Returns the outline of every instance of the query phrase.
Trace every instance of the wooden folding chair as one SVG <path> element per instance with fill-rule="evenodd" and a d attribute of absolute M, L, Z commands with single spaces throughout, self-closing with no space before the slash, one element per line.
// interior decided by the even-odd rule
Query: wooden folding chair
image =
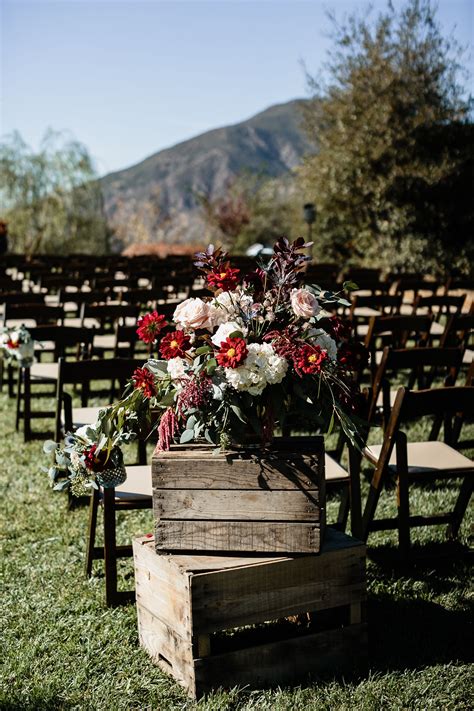
<path fill-rule="evenodd" d="M 366 337 L 368 330 L 368 322 L 372 317 L 383 316 L 393 316 L 399 314 L 403 296 L 399 295 L 377 294 L 379 295 L 362 295 L 354 293 L 351 299 L 351 306 L 349 314 L 349 318 L 353 325 L 354 331 L 359 337 Z"/>
<path fill-rule="evenodd" d="M 471 305 L 469 313 L 462 313 L 454 314 L 448 319 L 445 330 L 440 340 L 440 347 L 449 347 L 454 346 L 464 348 L 464 353 L 463 364 L 470 366 L 474 359 L 474 303 Z"/>
<path fill-rule="evenodd" d="M 398 392 L 382 445 L 367 447 L 363 453 L 364 458 L 375 468 L 362 518 L 360 536 L 366 541 L 371 531 L 398 529 L 400 551 L 405 557 L 410 549 L 410 528 L 417 526 L 448 524 L 448 534 L 453 537 L 457 535 L 472 492 L 474 477 L 474 463 L 453 447 L 453 418 L 459 413 L 472 416 L 474 409 L 474 387 L 450 387 L 419 391 L 410 391 L 402 387 Z M 461 477 L 462 484 L 454 509 L 450 512 L 427 516 L 410 514 L 409 494 L 411 484 Z M 398 514 L 396 518 L 376 519 L 375 514 L 384 483 L 392 474 L 396 476 Z M 402 424 L 411 420 L 432 415 L 436 416 L 428 442 L 408 442 L 406 434 L 401 429 Z M 444 419 L 444 442 L 436 441 Z"/>
<path fill-rule="evenodd" d="M 152 495 L 151 468 L 146 465 L 146 450 L 144 440 L 139 440 L 138 453 L 139 465 L 126 465 L 127 480 L 118 487 L 93 490 L 90 500 L 89 520 L 86 556 L 86 574 L 90 577 L 94 560 L 103 558 L 105 566 L 106 605 L 116 605 L 133 599 L 134 592 L 117 591 L 117 559 L 132 556 L 132 545 L 116 546 L 116 511 L 147 509 L 152 508 Z M 99 408 L 87 408 L 88 400 L 91 394 L 91 381 L 116 380 L 122 387 L 131 376 L 136 368 L 143 364 L 134 359 L 113 359 L 70 362 L 60 359 L 57 394 L 56 429 L 56 441 L 59 441 L 61 432 L 73 431 L 77 427 L 84 424 L 93 424 L 97 419 Z M 65 392 L 64 385 L 81 385 L 81 408 L 72 408 L 72 397 Z M 101 503 L 103 507 L 104 547 L 96 546 L 96 535 L 98 510 Z M 103 395 L 113 397 L 113 390 L 100 390 Z"/>
<path fill-rule="evenodd" d="M 406 388 L 426 389 L 432 386 L 435 379 L 442 372 L 446 386 L 455 384 L 463 357 L 463 350 L 459 348 L 439 348 L 427 347 L 403 349 L 393 349 L 385 346 L 375 377 L 371 390 L 368 419 L 370 423 L 375 423 L 377 412 L 382 409 L 384 428 L 389 419 L 392 407 L 395 401 L 398 389 L 392 389 L 390 385 L 390 375 L 400 376 L 400 371 L 406 372 Z"/>
<path fill-rule="evenodd" d="M 457 296 L 447 295 L 436 295 L 424 296 L 418 295 L 415 300 L 413 307 L 413 315 L 420 315 L 428 314 L 433 316 L 433 320 L 430 331 L 431 336 L 439 337 L 443 335 L 445 329 L 441 321 L 442 317 L 449 318 L 451 315 L 460 313 L 467 299 L 466 295 Z"/>
<path fill-rule="evenodd" d="M 17 388 L 16 421 L 16 430 L 23 421 L 24 442 L 28 441 L 32 438 L 31 421 L 36 418 L 55 418 L 55 410 L 32 410 L 32 399 L 36 397 L 45 397 L 49 393 L 43 392 L 33 392 L 37 385 L 53 385 L 55 395 L 59 366 L 59 358 L 72 357 L 78 359 L 82 359 L 90 357 L 94 334 L 92 330 L 83 328 L 52 325 L 54 326 L 37 326 L 29 329 L 31 336 L 39 346 L 45 342 L 52 346 L 53 362 L 37 362 L 28 367 L 23 367 L 19 369 Z"/>
<path fill-rule="evenodd" d="M 370 354 L 370 368 L 372 376 L 372 382 L 375 377 L 377 367 L 381 360 L 383 347 L 388 346 L 399 349 L 406 348 L 410 339 L 417 347 L 425 346 L 429 343 L 432 315 L 420 316 L 409 316 L 397 315 L 395 316 L 375 316 L 370 319 L 368 331 L 364 343 Z M 378 347 L 381 342 L 382 348 Z"/>

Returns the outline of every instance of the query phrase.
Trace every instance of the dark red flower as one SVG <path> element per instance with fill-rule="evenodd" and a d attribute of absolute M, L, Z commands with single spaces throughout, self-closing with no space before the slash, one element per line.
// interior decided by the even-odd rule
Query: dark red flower
<path fill-rule="evenodd" d="M 134 388 L 142 390 L 144 397 L 150 398 L 156 395 L 156 390 L 155 379 L 152 373 L 146 368 L 142 367 L 143 368 L 137 368 L 134 372 L 132 378 L 134 384 Z"/>
<path fill-rule="evenodd" d="M 229 262 L 227 262 L 209 273 L 206 278 L 208 285 L 215 290 L 220 289 L 224 291 L 234 291 L 238 283 L 240 270 L 230 267 Z"/>
<path fill-rule="evenodd" d="M 144 343 L 149 344 L 155 343 L 158 335 L 163 328 L 167 325 L 165 316 L 161 315 L 160 316 L 156 310 L 139 318 L 137 324 L 137 331 L 138 336 Z"/>
<path fill-rule="evenodd" d="M 19 348 L 20 344 L 19 340 L 15 342 L 10 339 L 12 338 L 9 338 L 6 344 L 6 346 L 10 349 L 15 349 Z"/>
<path fill-rule="evenodd" d="M 338 352 L 338 362 L 347 370 L 355 371 L 359 370 L 367 364 L 368 360 L 368 352 L 364 345 L 358 342 L 348 343 L 346 342 L 341 345 Z"/>
<path fill-rule="evenodd" d="M 298 373 L 311 374 L 319 373 L 321 371 L 323 364 L 328 358 L 328 354 L 326 350 L 321 349 L 321 347 L 317 345 L 314 346 L 307 344 L 301 347 L 295 352 L 293 356 L 295 368 Z"/>
<path fill-rule="evenodd" d="M 169 360 L 176 357 L 183 357 L 191 344 L 189 336 L 182 331 L 174 331 L 164 336 L 160 343 L 159 349 L 161 354 L 164 359 Z"/>
<path fill-rule="evenodd" d="M 247 345 L 244 339 L 239 337 L 232 338 L 228 337 L 225 341 L 221 343 L 220 349 L 216 356 L 217 361 L 220 366 L 234 368 L 238 367 L 246 359 L 248 352 Z"/>
<path fill-rule="evenodd" d="M 107 450 L 101 450 L 98 452 L 96 452 L 98 444 L 94 443 L 84 452 L 85 456 L 85 461 L 86 467 L 92 471 L 97 472 L 101 472 L 106 468 L 108 459 L 107 456 Z"/>
<path fill-rule="evenodd" d="M 329 334 L 334 340 L 339 341 L 347 340 L 351 335 L 352 327 L 349 321 L 345 320 L 341 320 L 337 315 L 333 315 L 324 326 Z"/>

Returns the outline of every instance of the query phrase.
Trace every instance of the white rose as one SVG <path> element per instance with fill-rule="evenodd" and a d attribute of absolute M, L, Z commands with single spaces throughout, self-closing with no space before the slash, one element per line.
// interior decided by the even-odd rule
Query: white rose
<path fill-rule="evenodd" d="M 214 326 L 215 307 L 208 303 L 198 298 L 189 298 L 177 306 L 173 315 L 173 320 L 179 328 L 186 330 L 191 329 L 203 329 L 212 330 Z"/>
<path fill-rule="evenodd" d="M 231 333 L 238 331 L 242 332 L 243 335 L 246 335 L 247 329 L 236 322 L 231 321 L 220 325 L 216 332 L 211 339 L 214 345 L 220 347 L 223 342 L 228 338 Z"/>
<path fill-rule="evenodd" d="M 9 339 L 12 342 L 10 343 L 16 344 L 19 342 L 20 334 L 16 331 L 12 331 L 14 332 L 11 332 Z"/>
<path fill-rule="evenodd" d="M 292 289 L 290 296 L 291 306 L 296 316 L 308 319 L 316 315 L 321 311 L 321 307 L 315 296 L 309 291 L 306 289 L 303 288 L 299 289 Z"/>
<path fill-rule="evenodd" d="M 185 376 L 185 362 L 181 357 L 176 357 L 171 359 L 167 363 L 167 368 L 168 372 L 173 380 L 181 378 Z"/>

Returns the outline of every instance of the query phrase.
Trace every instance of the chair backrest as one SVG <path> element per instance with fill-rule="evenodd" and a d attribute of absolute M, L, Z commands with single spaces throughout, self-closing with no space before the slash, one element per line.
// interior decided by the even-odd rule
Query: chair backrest
<path fill-rule="evenodd" d="M 459 314 L 454 314 L 449 318 L 443 335 L 440 340 L 440 347 L 453 346 L 461 346 L 465 348 L 469 346 L 474 330 L 474 303 L 469 313 Z"/>
<path fill-rule="evenodd" d="M 110 292 L 98 291 L 77 291 L 73 292 L 61 289 L 58 296 L 58 300 L 60 304 L 71 303 L 76 304 L 78 311 L 83 303 L 92 304 L 105 304 L 110 300 L 111 296 Z"/>
<path fill-rule="evenodd" d="M 413 306 L 413 314 L 417 314 L 421 310 L 427 310 L 427 313 L 434 314 L 437 319 L 443 314 L 447 314 L 460 313 L 467 298 L 465 294 L 460 296 L 444 295 L 438 295 L 424 296 L 418 295 Z"/>
<path fill-rule="evenodd" d="M 414 292 L 415 299 L 420 291 L 427 291 L 435 294 L 439 286 L 438 281 L 426 281 L 423 277 L 411 276 L 401 276 L 395 284 L 395 293 L 402 293 L 404 296 L 406 292 Z"/>
<path fill-rule="evenodd" d="M 438 348 L 428 347 L 401 349 L 393 349 L 385 346 L 380 364 L 377 369 L 372 388 L 372 395 L 369 413 L 369 422 L 374 417 L 380 392 L 384 388 L 384 417 L 386 418 L 390 411 L 390 386 L 388 382 L 388 376 L 389 372 L 409 371 L 406 386 L 411 390 L 416 384 L 419 389 L 430 388 L 440 368 L 444 370 L 445 379 L 443 383 L 447 386 L 455 384 L 459 370 L 462 364 L 463 350 L 459 348 Z"/>
<path fill-rule="evenodd" d="M 5 304 L 4 311 L 4 324 L 8 325 L 10 321 L 20 322 L 34 321 L 36 325 L 42 325 L 62 323 L 64 316 L 64 311 L 62 307 L 45 305 L 36 303 L 28 303 L 24 304 Z"/>
<path fill-rule="evenodd" d="M 51 325 L 31 327 L 29 331 L 32 337 L 36 342 L 50 342 L 54 343 L 54 359 L 57 360 L 62 357 L 66 359 L 68 350 L 75 347 L 76 357 L 84 358 L 89 355 L 90 357 L 94 336 L 94 330 L 88 328 L 69 326 L 55 325 Z"/>
<path fill-rule="evenodd" d="M 30 304 L 44 304 L 45 300 L 45 295 L 41 293 L 31 292 L 6 292 L 0 295 L 0 303 L 7 304 L 15 305 Z"/>
<path fill-rule="evenodd" d="M 64 405 L 65 423 L 66 430 L 71 429 L 72 423 L 72 412 L 71 397 L 63 389 L 67 385 L 81 386 L 81 403 L 83 407 L 87 406 L 90 396 L 106 398 L 108 404 L 116 398 L 119 390 L 123 390 L 127 381 L 131 378 L 135 369 L 144 365 L 144 361 L 127 358 L 118 358 L 95 360 L 84 360 L 70 361 L 60 358 L 59 363 L 56 399 L 56 423 L 55 430 L 56 438 L 59 439 L 61 428 L 61 412 Z M 110 382 L 110 387 L 91 392 L 91 386 L 92 382 Z"/>
<path fill-rule="evenodd" d="M 385 433 L 384 440 L 374 476 L 375 481 L 379 481 L 383 474 L 387 470 L 394 447 L 398 441 L 404 441 L 405 437 L 400 438 L 402 424 L 407 421 L 427 416 L 434 416 L 434 422 L 428 439 L 432 441 L 438 438 L 442 422 L 444 419 L 444 441 L 448 444 L 455 443 L 453 435 L 453 418 L 460 413 L 470 416 L 474 413 L 474 387 L 455 386 L 416 391 L 411 391 L 403 387 L 399 389 Z"/>
<path fill-rule="evenodd" d="M 351 319 L 357 318 L 356 310 L 359 308 L 368 308 L 380 311 L 385 315 L 396 315 L 399 313 L 402 302 L 402 295 L 390 295 L 386 294 L 374 295 L 362 295 L 355 293 L 352 297 L 352 303 L 350 313 Z"/>
<path fill-rule="evenodd" d="M 376 368 L 376 361 L 377 341 L 381 340 L 384 346 L 388 345 L 398 349 L 406 347 L 409 340 L 412 339 L 417 346 L 425 346 L 429 341 L 430 330 L 433 318 L 432 315 L 422 316 L 413 315 L 407 316 L 395 315 L 397 316 L 375 316 L 370 319 L 367 333 L 364 344 L 369 351 L 371 360 L 370 364 L 372 375 L 375 376 Z"/>
<path fill-rule="evenodd" d="M 98 322 L 100 331 L 103 332 L 109 332 L 113 331 L 117 321 L 124 323 L 126 318 L 132 318 L 137 319 L 139 314 L 139 307 L 134 305 L 123 304 L 94 304 L 82 303 L 80 320 L 84 324 L 85 319 L 93 319 Z"/>

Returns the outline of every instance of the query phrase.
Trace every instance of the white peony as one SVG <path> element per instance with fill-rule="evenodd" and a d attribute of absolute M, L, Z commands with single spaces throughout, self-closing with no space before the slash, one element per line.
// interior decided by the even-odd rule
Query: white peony
<path fill-rule="evenodd" d="M 288 366 L 287 360 L 277 355 L 270 344 L 250 344 L 248 347 L 248 355 L 243 365 L 233 369 L 229 367 L 225 369 L 226 378 L 231 386 L 240 391 L 246 391 L 255 396 L 260 395 L 268 384 L 276 384 L 281 382 L 285 376 Z"/>
<path fill-rule="evenodd" d="M 218 348 L 228 338 L 231 333 L 238 331 L 242 332 L 243 335 L 246 335 L 247 329 L 238 323 L 233 321 L 225 323 L 221 324 L 214 335 L 212 336 L 211 340 Z"/>
<path fill-rule="evenodd" d="M 179 329 L 186 330 L 205 329 L 212 330 L 215 324 L 215 315 L 216 309 L 213 305 L 198 298 L 189 298 L 177 306 L 173 315 L 173 320 Z"/>
<path fill-rule="evenodd" d="M 186 375 L 185 363 L 184 359 L 178 357 L 170 359 L 167 363 L 167 370 L 173 380 L 178 380 Z"/>
<path fill-rule="evenodd" d="M 315 296 L 311 292 L 303 288 L 298 289 L 292 289 L 290 295 L 290 300 L 293 311 L 296 316 L 307 319 L 317 315 L 321 311 L 321 307 Z"/>

